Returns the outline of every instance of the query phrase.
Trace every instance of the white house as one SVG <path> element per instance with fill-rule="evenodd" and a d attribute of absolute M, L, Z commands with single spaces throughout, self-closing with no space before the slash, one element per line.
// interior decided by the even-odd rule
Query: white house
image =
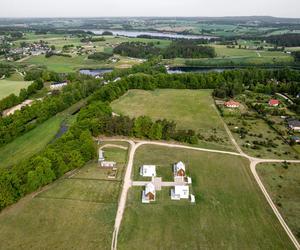
<path fill-rule="evenodd" d="M 148 183 L 145 187 L 145 190 L 143 190 L 142 195 L 142 203 L 150 203 L 150 201 L 155 201 L 156 191 L 155 192 L 155 187 L 152 183 Z"/>
<path fill-rule="evenodd" d="M 156 175 L 156 166 L 154 165 L 143 165 L 140 169 L 140 175 L 144 177 L 155 177 Z"/>
<path fill-rule="evenodd" d="M 57 90 L 63 88 L 63 87 L 68 85 L 67 81 L 63 81 L 65 82 L 56 82 L 51 84 L 50 87 L 51 90 Z"/>
<path fill-rule="evenodd" d="M 100 149 L 99 150 L 99 155 L 98 162 L 101 162 L 105 160 L 104 155 L 104 151 Z"/>
<path fill-rule="evenodd" d="M 109 168 L 113 168 L 116 164 L 116 162 L 112 161 L 102 161 L 101 163 L 101 167 Z"/>
<path fill-rule="evenodd" d="M 185 166 L 185 164 L 181 161 L 175 164 L 174 165 L 173 172 L 174 170 L 174 176 L 185 176 L 186 171 Z"/>
<path fill-rule="evenodd" d="M 171 189 L 171 200 L 173 200 L 188 199 L 189 197 L 189 186 L 181 185 L 177 185 L 173 188 L 175 189 Z"/>

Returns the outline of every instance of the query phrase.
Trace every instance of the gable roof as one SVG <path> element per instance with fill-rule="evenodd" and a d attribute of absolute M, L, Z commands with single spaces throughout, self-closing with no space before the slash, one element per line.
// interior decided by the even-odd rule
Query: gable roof
<path fill-rule="evenodd" d="M 227 106 L 239 106 L 240 104 L 240 103 L 233 100 L 232 100 L 225 102 L 224 105 Z"/>
<path fill-rule="evenodd" d="M 269 100 L 269 105 L 279 105 L 279 100 L 274 99 L 270 99 L 272 100 Z"/>
<path fill-rule="evenodd" d="M 185 164 L 181 161 L 179 161 L 179 162 L 175 164 L 175 171 L 177 172 L 182 169 L 183 170 L 185 171 Z"/>
<path fill-rule="evenodd" d="M 300 121 L 298 120 L 289 120 L 288 123 L 289 126 L 294 127 L 300 127 Z"/>
<path fill-rule="evenodd" d="M 145 190 L 145 194 L 147 195 L 149 193 L 155 194 L 155 187 L 152 183 L 148 183 L 147 185 L 146 183 Z"/>

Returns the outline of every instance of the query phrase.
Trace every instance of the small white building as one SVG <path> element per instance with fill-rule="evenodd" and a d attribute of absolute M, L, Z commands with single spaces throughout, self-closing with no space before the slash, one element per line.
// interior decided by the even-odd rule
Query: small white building
<path fill-rule="evenodd" d="M 101 167 L 110 168 L 111 168 L 115 167 L 116 163 L 117 162 L 111 161 L 102 161 L 101 163 Z"/>
<path fill-rule="evenodd" d="M 195 196 L 192 194 L 190 194 L 190 199 L 191 203 L 195 203 Z"/>
<path fill-rule="evenodd" d="M 156 191 L 155 192 L 155 187 L 152 183 L 148 183 L 145 187 L 145 190 L 143 190 L 142 195 L 142 203 L 150 203 L 150 201 L 155 201 Z"/>
<path fill-rule="evenodd" d="M 51 90 L 57 90 L 63 88 L 63 87 L 68 85 L 67 81 L 63 81 L 65 82 L 56 82 L 51 84 L 50 87 Z"/>
<path fill-rule="evenodd" d="M 174 176 L 185 176 L 186 171 L 185 164 L 181 161 L 175 164 L 174 165 L 173 169 L 174 173 Z"/>
<path fill-rule="evenodd" d="M 105 161 L 104 152 L 103 150 L 99 149 L 99 155 L 98 162 L 100 162 Z"/>
<path fill-rule="evenodd" d="M 183 185 L 178 185 L 173 188 L 175 189 L 171 189 L 171 200 L 173 200 L 188 199 L 189 197 L 189 186 Z"/>
<path fill-rule="evenodd" d="M 144 177 L 155 177 L 156 175 L 156 166 L 154 165 L 143 165 L 140 169 L 140 175 Z"/>

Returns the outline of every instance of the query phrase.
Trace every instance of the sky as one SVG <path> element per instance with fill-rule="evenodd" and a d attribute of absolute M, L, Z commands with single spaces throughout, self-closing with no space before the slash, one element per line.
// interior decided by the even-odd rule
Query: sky
<path fill-rule="evenodd" d="M 295 17 L 300 18 L 300 0 L 0 0 L 0 17 L 93 17 L 116 16 L 237 16 L 264 15 L 282 17 Z"/>

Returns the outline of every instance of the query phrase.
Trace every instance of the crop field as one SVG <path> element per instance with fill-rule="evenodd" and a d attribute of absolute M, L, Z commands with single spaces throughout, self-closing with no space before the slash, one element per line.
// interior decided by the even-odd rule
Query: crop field
<path fill-rule="evenodd" d="M 110 249 L 114 223 L 121 183 L 120 179 L 113 180 L 109 180 L 104 173 L 106 170 L 100 168 L 96 162 L 91 162 L 73 175 L 69 174 L 45 188 L 43 192 L 29 195 L 13 206 L 2 211 L 0 215 L 0 233 L 1 249 L 35 249 Z M 106 148 L 108 160 L 114 160 L 121 164 L 125 164 L 127 150 L 118 152 L 119 149 Z"/>
<path fill-rule="evenodd" d="M 267 163 L 257 165 L 257 170 L 262 180 L 273 200 L 280 212 L 298 240 L 300 240 L 300 170 L 300 164 L 281 164 L 279 163 L 275 164 Z"/>
<path fill-rule="evenodd" d="M 192 178 L 192 192 L 196 197 L 196 204 L 192 204 L 187 200 L 171 201 L 169 195 L 170 190 L 166 187 L 161 191 L 157 191 L 157 197 L 155 203 L 147 204 L 141 204 L 141 188 L 134 188 L 130 189 L 128 200 L 118 239 L 118 249 L 125 249 L 248 249 L 293 249 L 293 246 L 256 184 L 249 170 L 249 162 L 243 158 L 210 153 L 199 152 L 190 150 L 176 149 L 151 145 L 145 145 L 138 149 L 136 154 L 134 168 L 139 168 L 141 164 L 155 164 L 159 166 L 166 166 L 171 176 L 172 174 L 170 166 L 181 159 L 186 164 L 188 173 Z"/>
<path fill-rule="evenodd" d="M 30 81 L 21 81 L 17 80 L 3 79 L 4 80 L 0 80 L 0 99 L 1 99 L 9 95 L 14 93 L 14 94 L 18 95 L 20 90 L 23 88 L 27 88 L 31 83 Z"/>
<path fill-rule="evenodd" d="M 180 90 L 163 89 L 153 91 L 131 90 L 123 96 L 111 104 L 114 112 L 134 117 L 146 115 L 156 120 L 165 118 L 169 120 L 174 120 L 177 124 L 177 129 L 192 129 L 198 132 L 206 138 L 208 138 L 207 141 L 201 141 L 201 146 L 208 146 L 216 148 L 224 148 L 232 150 L 233 148 L 230 143 L 220 117 L 215 109 L 210 90 Z M 215 136 L 221 139 L 216 143 L 209 141 L 210 136 Z"/>

